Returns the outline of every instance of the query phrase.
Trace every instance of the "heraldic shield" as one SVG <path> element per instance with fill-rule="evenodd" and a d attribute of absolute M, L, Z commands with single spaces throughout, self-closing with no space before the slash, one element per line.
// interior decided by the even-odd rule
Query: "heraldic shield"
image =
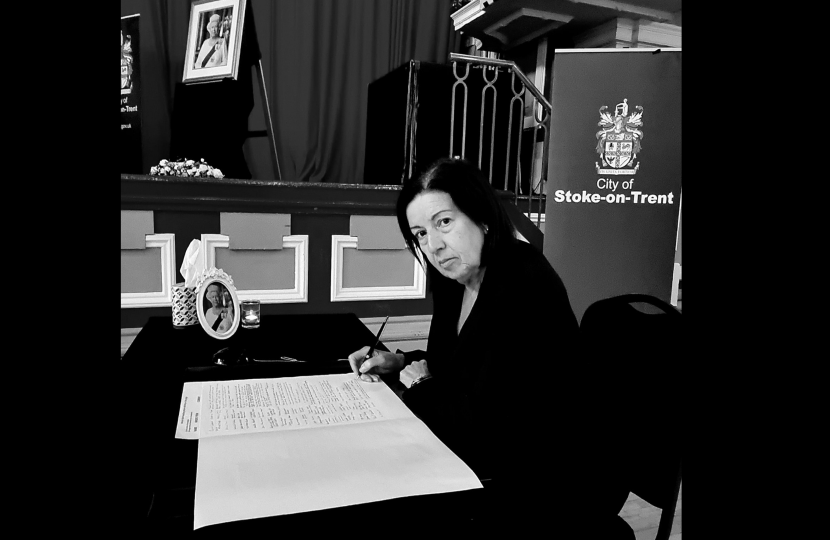
<path fill-rule="evenodd" d="M 639 167 L 639 163 L 635 164 L 636 158 L 641 149 L 640 140 L 643 136 L 642 130 L 638 129 L 643 126 L 642 117 L 643 111 L 641 106 L 636 106 L 638 112 L 628 115 L 627 97 L 623 102 L 617 105 L 614 116 L 606 112 L 607 106 L 603 106 L 599 109 L 601 121 L 597 124 L 602 128 L 596 133 L 597 143 L 596 151 L 599 155 L 603 165 L 616 169 L 620 169 L 633 166 L 632 175 Z M 597 167 L 599 172 L 599 163 Z"/>
<path fill-rule="evenodd" d="M 606 137 L 604 152 L 604 157 L 607 164 L 613 168 L 622 168 L 629 164 L 633 156 L 633 135 L 629 133 L 622 133 L 618 134 L 608 134 Z"/>

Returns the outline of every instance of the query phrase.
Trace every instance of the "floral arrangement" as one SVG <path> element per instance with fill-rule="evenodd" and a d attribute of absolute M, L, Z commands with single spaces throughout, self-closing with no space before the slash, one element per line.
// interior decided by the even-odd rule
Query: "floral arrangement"
<path fill-rule="evenodd" d="M 165 176 L 192 177 L 204 177 L 223 178 L 224 176 L 220 169 L 210 166 L 202 159 L 198 162 L 192 160 L 170 161 L 163 158 L 157 166 L 150 167 L 150 175 Z"/>

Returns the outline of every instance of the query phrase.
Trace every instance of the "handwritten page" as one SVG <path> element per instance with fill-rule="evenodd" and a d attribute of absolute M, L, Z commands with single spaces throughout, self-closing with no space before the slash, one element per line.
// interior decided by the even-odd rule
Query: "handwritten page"
<path fill-rule="evenodd" d="M 386 384 L 361 382 L 350 374 L 201 383 L 201 433 L 198 450 L 194 514 L 194 528 L 225 522 L 310 511 L 409 496 L 466 490 L 483 487 L 472 470 L 434 435 L 401 401 Z M 185 384 L 183 402 L 189 390 Z"/>
<path fill-rule="evenodd" d="M 204 383 L 202 395 L 204 400 L 204 424 L 202 435 L 206 437 L 212 436 L 256 432 L 310 428 L 382 420 L 389 414 L 401 415 L 403 411 L 388 406 L 369 395 L 366 386 L 352 375 L 341 375 L 336 378 L 328 376 L 299 377 L 275 379 L 260 379 Z"/>
<path fill-rule="evenodd" d="M 191 439 L 215 436 L 321 427 L 382 420 L 413 415 L 395 396 L 377 392 L 378 385 L 361 382 L 350 374 L 299 377 L 186 383 L 184 387 L 176 433 L 176 438 Z"/>

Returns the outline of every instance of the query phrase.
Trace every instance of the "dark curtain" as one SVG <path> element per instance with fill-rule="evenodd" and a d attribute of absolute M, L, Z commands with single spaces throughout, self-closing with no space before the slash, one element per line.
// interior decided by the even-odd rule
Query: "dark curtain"
<path fill-rule="evenodd" d="M 451 0 L 247 0 L 254 14 L 282 179 L 288 181 L 363 183 L 368 84 L 411 59 L 446 64 L 449 53 L 461 51 L 461 37 L 453 29 L 450 14 Z M 145 171 L 163 158 L 170 158 L 171 125 L 176 84 L 181 82 L 190 10 L 190 0 L 121 0 L 122 15 L 140 14 L 142 89 L 142 139 Z M 250 158 L 270 163 L 270 155 L 257 156 Z"/>

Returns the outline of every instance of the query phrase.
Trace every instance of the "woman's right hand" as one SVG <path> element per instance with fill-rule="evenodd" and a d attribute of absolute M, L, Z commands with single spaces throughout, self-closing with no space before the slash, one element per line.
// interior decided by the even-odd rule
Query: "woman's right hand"
<path fill-rule="evenodd" d="M 400 372 L 404 366 L 404 355 L 375 349 L 371 358 L 364 359 L 370 348 L 366 346 L 349 355 L 348 359 L 353 371 L 361 380 L 369 382 L 380 382 L 379 375 L 384 374 Z"/>

